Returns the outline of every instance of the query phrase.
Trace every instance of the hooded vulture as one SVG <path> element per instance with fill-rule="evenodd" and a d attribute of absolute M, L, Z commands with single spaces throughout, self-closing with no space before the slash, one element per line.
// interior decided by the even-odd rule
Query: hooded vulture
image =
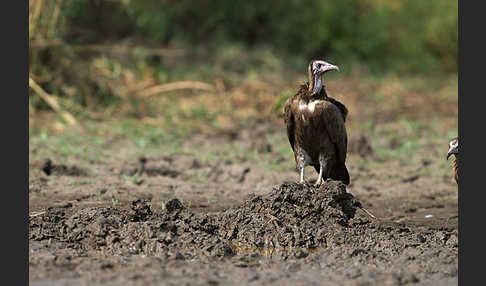
<path fill-rule="evenodd" d="M 453 163 L 453 166 L 454 178 L 457 184 L 458 182 L 458 178 L 459 168 L 458 164 L 459 156 L 458 137 L 454 137 L 449 143 L 449 150 L 448 150 L 446 159 L 448 160 L 451 155 L 454 155 L 455 159 Z"/>
<path fill-rule="evenodd" d="M 345 165 L 347 150 L 347 132 L 345 126 L 345 120 L 348 112 L 346 107 L 341 103 L 327 95 L 323 85 L 322 77 L 325 72 L 340 69 L 336 66 L 321 60 L 312 60 L 308 67 L 308 82 L 301 85 L 297 93 L 287 100 L 284 107 L 284 117 L 289 141 L 294 154 L 297 169 L 300 173 L 300 183 L 304 183 L 304 170 L 307 165 L 313 166 L 318 174 L 318 178 L 315 185 L 319 185 L 328 178 L 339 180 L 348 185 L 350 180 L 348 171 Z"/>

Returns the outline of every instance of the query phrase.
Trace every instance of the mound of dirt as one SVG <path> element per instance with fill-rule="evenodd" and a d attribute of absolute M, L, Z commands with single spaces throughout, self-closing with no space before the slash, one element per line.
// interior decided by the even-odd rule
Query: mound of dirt
<path fill-rule="evenodd" d="M 243 206 L 228 210 L 221 214 L 221 223 L 220 236 L 242 248 L 256 249 L 269 248 L 286 250 L 292 248 L 305 248 L 309 249 L 326 246 L 326 237 L 347 226 L 350 219 L 354 217 L 357 207 L 362 206 L 351 194 L 347 193 L 345 185 L 341 182 L 329 180 L 319 188 L 306 184 L 283 184 L 275 188 L 266 196 L 256 196 L 244 202 Z"/>
<path fill-rule="evenodd" d="M 176 253 L 178 258 L 217 257 L 229 257 L 244 253 L 276 254 L 285 259 L 289 257 L 305 257 L 314 249 L 333 248 L 338 247 L 348 249 L 351 256 L 365 254 L 370 260 L 377 259 L 378 254 L 384 262 L 402 253 L 410 246 L 425 245 L 441 248 L 446 247 L 452 250 L 452 255 L 457 252 L 457 231 L 421 232 L 419 236 L 408 228 L 391 222 L 372 221 L 354 216 L 361 203 L 346 191 L 345 185 L 337 181 L 328 180 L 318 188 L 307 184 L 282 184 L 263 196 L 252 196 L 241 205 L 219 213 L 193 213 L 176 198 L 167 202 L 163 211 L 154 211 L 149 201 L 141 200 L 132 201 L 131 209 L 119 209 L 108 207 L 93 207 L 78 209 L 60 206 L 47 208 L 46 213 L 29 218 L 29 240 L 52 240 L 68 244 L 70 248 L 86 251 L 100 251 L 108 255 L 129 255 L 140 254 L 167 257 Z"/>
<path fill-rule="evenodd" d="M 166 203 L 166 211 L 161 213 L 154 213 L 150 206 L 150 202 L 141 200 L 133 201 L 131 210 L 124 210 L 112 208 L 97 208 L 93 207 L 81 209 L 70 214 L 64 208 L 49 208 L 44 215 L 30 218 L 30 231 L 29 236 L 31 240 L 38 240 L 53 239 L 69 244 L 73 247 L 85 250 L 95 250 L 110 254 L 128 255 L 141 254 L 163 256 L 171 251 L 183 250 L 187 252 L 205 254 L 211 256 L 217 256 L 224 255 L 224 251 L 230 248 L 222 243 L 217 234 L 218 225 L 214 217 L 205 215 L 197 215 L 187 210 L 176 198 Z"/>
<path fill-rule="evenodd" d="M 112 208 L 84 208 L 69 214 L 67 208 L 50 207 L 44 215 L 30 218 L 30 240 L 56 239 L 63 242 L 75 244 L 87 250 L 103 250 L 111 253 L 130 254 L 142 253 L 149 254 L 171 251 L 183 251 L 213 256 L 231 256 L 243 248 L 314 248 L 326 245 L 326 237 L 331 235 L 338 229 L 347 226 L 349 219 L 353 217 L 360 203 L 350 194 L 346 192 L 345 185 L 340 182 L 328 181 L 319 188 L 308 185 L 295 184 L 284 184 L 275 188 L 267 196 L 254 196 L 245 201 L 241 206 L 216 214 L 196 214 L 189 211 L 178 199 L 172 199 L 165 204 L 165 211 L 157 213 L 153 212 L 149 201 L 133 200 L 131 210 L 124 210 Z"/>

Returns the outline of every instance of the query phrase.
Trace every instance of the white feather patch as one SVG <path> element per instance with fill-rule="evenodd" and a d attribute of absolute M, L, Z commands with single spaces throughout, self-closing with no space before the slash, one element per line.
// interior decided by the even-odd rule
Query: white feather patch
<path fill-rule="evenodd" d="M 317 102 L 318 101 L 313 101 L 309 103 L 308 106 L 308 110 L 312 113 L 314 112 L 315 106 Z"/>
<path fill-rule="evenodd" d="M 307 104 L 300 102 L 299 105 L 299 110 L 303 110 L 307 108 Z"/>
<path fill-rule="evenodd" d="M 310 102 L 307 107 L 310 112 L 313 113 L 315 109 L 316 104 L 322 103 L 321 102 L 321 100 L 317 100 Z"/>
<path fill-rule="evenodd" d="M 316 104 L 318 104 L 322 102 L 322 100 L 315 100 L 307 104 L 300 102 L 299 105 L 299 110 L 301 110 L 301 111 L 306 109 L 311 113 L 313 113 L 315 109 Z"/>

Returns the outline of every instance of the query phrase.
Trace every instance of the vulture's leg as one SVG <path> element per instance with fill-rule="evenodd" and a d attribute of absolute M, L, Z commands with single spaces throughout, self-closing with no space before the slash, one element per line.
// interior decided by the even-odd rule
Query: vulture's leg
<path fill-rule="evenodd" d="M 327 161 L 320 153 L 319 158 L 319 162 L 320 168 L 318 177 L 316 181 L 315 186 L 319 186 L 322 184 L 324 175 L 324 171 L 326 170 L 326 178 L 327 176 L 327 167 L 326 169 L 327 163 Z"/>
<path fill-rule="evenodd" d="M 304 172 L 305 168 L 309 163 L 309 157 L 306 152 L 303 149 L 299 149 L 298 154 L 298 165 L 300 169 L 300 178 L 299 183 L 303 183 L 305 182 L 304 177 Z"/>
<path fill-rule="evenodd" d="M 323 173 L 323 169 L 324 169 L 322 165 L 320 165 L 320 169 L 318 177 L 315 184 L 316 187 L 320 186 L 322 182 Z"/>
<path fill-rule="evenodd" d="M 299 183 L 304 183 L 304 172 L 305 166 L 301 166 L 300 173 L 300 179 Z"/>

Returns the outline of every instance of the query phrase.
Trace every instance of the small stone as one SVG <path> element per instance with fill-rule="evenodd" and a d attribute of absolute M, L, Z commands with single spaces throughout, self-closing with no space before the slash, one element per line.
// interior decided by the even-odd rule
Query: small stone
<path fill-rule="evenodd" d="M 365 250 L 360 248 L 355 249 L 353 252 L 352 252 L 350 256 L 353 257 L 361 254 L 365 254 L 369 253 Z"/>
<path fill-rule="evenodd" d="M 182 253 L 178 252 L 177 251 L 175 258 L 177 260 L 185 260 L 185 257 Z"/>
<path fill-rule="evenodd" d="M 309 254 L 306 252 L 302 250 L 298 251 L 297 253 L 295 253 L 294 257 L 295 255 L 295 258 L 299 259 L 306 258 Z"/>

